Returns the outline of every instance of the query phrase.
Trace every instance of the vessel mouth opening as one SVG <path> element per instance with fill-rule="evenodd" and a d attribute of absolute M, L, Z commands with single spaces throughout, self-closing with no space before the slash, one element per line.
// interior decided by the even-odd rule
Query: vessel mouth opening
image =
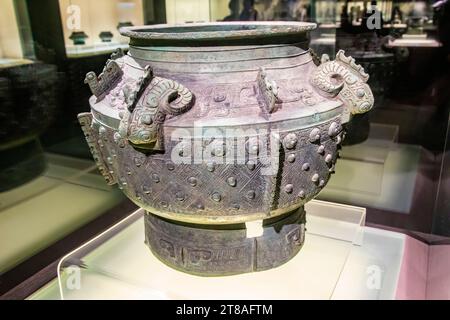
<path fill-rule="evenodd" d="M 233 23 L 228 23 L 223 22 L 219 23 L 212 23 L 208 24 L 204 23 L 189 23 L 178 25 L 160 25 L 136 27 L 123 27 L 124 34 L 128 31 L 133 31 L 137 33 L 151 33 L 168 34 L 191 33 L 200 34 L 217 32 L 256 31 L 263 31 L 268 32 L 273 31 L 278 32 L 289 31 L 289 28 L 295 28 L 300 29 L 297 31 L 306 31 L 310 29 L 307 27 L 313 27 L 316 25 L 312 23 L 304 23 L 300 22 L 294 23 L 286 23 L 282 22 L 276 23 L 272 23 L 264 22 L 260 23 L 256 22 L 247 23 L 243 22 Z"/>
<path fill-rule="evenodd" d="M 307 32 L 316 28 L 316 23 L 298 22 L 271 21 L 273 22 L 225 22 L 203 23 L 191 23 L 170 25 L 166 24 L 142 26 L 123 27 L 119 30 L 121 34 L 131 38 L 130 44 L 148 42 L 169 42 L 173 43 L 176 41 L 184 43 L 188 42 L 192 43 L 196 43 L 216 41 L 221 41 L 225 43 L 232 41 L 242 41 L 268 39 L 278 38 L 278 43 L 280 38 L 306 37 Z"/>

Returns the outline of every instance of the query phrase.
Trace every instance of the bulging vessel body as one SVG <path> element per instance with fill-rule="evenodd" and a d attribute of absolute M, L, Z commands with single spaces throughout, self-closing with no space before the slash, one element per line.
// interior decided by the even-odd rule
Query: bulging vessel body
<path fill-rule="evenodd" d="M 268 219 L 294 211 L 316 196 L 326 184 L 334 170 L 339 147 L 344 137 L 344 128 L 354 114 L 367 112 L 373 105 L 373 95 L 367 84 L 368 74 L 341 50 L 332 62 L 325 55 L 320 60 L 308 47 L 308 31 L 314 28 L 314 24 L 293 22 L 253 23 L 219 23 L 172 26 L 163 25 L 121 28 L 122 34 L 130 37 L 130 49 L 127 55 L 118 52 L 107 62 L 102 74 L 89 73 L 85 78 L 93 93 L 90 113 L 81 114 L 79 118 L 97 164 L 109 184 L 118 184 L 128 197 L 151 213 L 168 219 L 197 224 L 232 224 L 261 219 Z"/>

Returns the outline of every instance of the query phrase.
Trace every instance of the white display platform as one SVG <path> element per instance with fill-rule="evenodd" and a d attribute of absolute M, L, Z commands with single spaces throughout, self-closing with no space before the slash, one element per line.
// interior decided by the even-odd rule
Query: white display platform
<path fill-rule="evenodd" d="M 26 59 L 14 59 L 4 58 L 0 58 L 0 68 L 7 68 L 14 67 L 22 65 L 31 64 L 33 63 L 33 61 Z"/>
<path fill-rule="evenodd" d="M 325 45 L 334 46 L 335 44 L 335 35 L 333 34 L 329 35 L 328 37 L 328 35 L 322 38 L 315 39 L 311 40 L 311 44 L 309 45 L 313 46 L 316 45 L 316 46 L 321 45 Z"/>
<path fill-rule="evenodd" d="M 389 41 L 387 45 L 388 48 L 403 47 L 417 47 L 434 48 L 441 47 L 442 45 L 443 44 L 439 41 L 435 39 L 426 38 L 424 39 L 420 37 L 405 37 L 405 35 L 401 38 Z"/>
<path fill-rule="evenodd" d="M 98 43 L 94 45 L 70 45 L 66 46 L 66 54 L 68 58 L 78 58 L 87 56 L 98 55 L 109 53 L 113 52 L 119 48 L 125 50 L 127 50 L 129 47 L 128 43 L 112 42 L 107 42 L 103 43 Z"/>
<path fill-rule="evenodd" d="M 64 257 L 59 264 L 59 276 L 60 298 L 65 299 L 394 299 L 400 268 L 404 236 L 396 233 L 364 227 L 365 209 L 313 200 L 307 204 L 307 233 L 305 243 L 299 254 L 287 263 L 277 268 L 262 272 L 222 277 L 201 277 L 189 275 L 172 269 L 155 258 L 144 242 L 143 210 L 138 210 L 123 221 Z M 36 293 L 31 299 L 51 299 L 48 293 L 51 289 L 47 287 L 47 293 Z"/>

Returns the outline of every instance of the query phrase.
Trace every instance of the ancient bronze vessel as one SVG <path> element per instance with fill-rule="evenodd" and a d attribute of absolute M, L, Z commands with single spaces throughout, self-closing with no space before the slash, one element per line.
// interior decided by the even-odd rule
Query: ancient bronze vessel
<path fill-rule="evenodd" d="M 100 31 L 99 37 L 102 41 L 103 42 L 111 42 L 113 37 L 113 36 L 112 32 L 108 31 L 102 31 L 101 33 Z"/>
<path fill-rule="evenodd" d="M 69 37 L 73 42 L 74 45 L 84 45 L 86 44 L 86 40 L 88 37 L 88 35 L 83 31 L 73 31 Z"/>
<path fill-rule="evenodd" d="M 345 126 L 354 115 L 369 111 L 375 101 L 367 83 L 369 77 L 355 61 L 340 51 L 334 61 L 319 58 L 308 48 L 309 32 L 316 24 L 293 22 L 228 22 L 176 26 L 162 25 L 121 28 L 122 35 L 130 37 L 130 50 L 126 56 L 120 51 L 112 55 L 100 76 L 90 71 L 85 78 L 93 93 L 90 100 L 91 112 L 80 114 L 79 119 L 99 169 L 109 184 L 117 184 L 129 198 L 146 210 L 146 241 L 155 255 L 165 263 L 179 270 L 203 276 L 225 275 L 269 269 L 288 261 L 299 251 L 304 241 L 305 223 L 304 204 L 315 197 L 325 185 L 333 172 Z M 245 223 L 262 219 L 263 235 L 254 237 L 247 233 Z"/>

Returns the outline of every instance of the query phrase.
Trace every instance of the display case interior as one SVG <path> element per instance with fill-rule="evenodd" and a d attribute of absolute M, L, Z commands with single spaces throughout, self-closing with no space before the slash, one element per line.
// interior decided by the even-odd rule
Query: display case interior
<path fill-rule="evenodd" d="M 166 3 L 166 15 L 167 23 L 185 23 L 202 22 L 206 22 L 210 21 L 211 17 L 216 12 L 214 11 L 215 7 L 214 4 L 218 3 L 218 1 L 211 2 L 210 0 L 196 0 L 192 1 L 186 0 L 167 0 Z M 226 1 L 222 1 L 225 5 L 226 5 Z"/>
<path fill-rule="evenodd" d="M 76 56 L 98 54 L 111 51 L 118 47 L 127 48 L 127 43 L 126 38 L 122 37 L 118 31 L 121 26 L 132 25 L 140 25 L 144 24 L 144 6 L 142 0 L 101 0 L 97 1 L 81 0 L 59 0 L 59 5 L 67 56 L 72 57 Z"/>
<path fill-rule="evenodd" d="M 393 0 L 381 1 L 358 1 L 338 0 L 337 5 L 336 16 L 338 24 L 341 24 L 341 20 L 344 16 L 353 25 L 361 25 L 364 16 L 367 11 L 373 13 L 372 6 L 375 6 L 377 11 L 379 11 L 382 20 L 381 27 L 385 32 L 389 32 L 393 35 L 401 35 L 407 31 L 408 34 L 422 34 L 425 38 L 427 33 L 430 35 L 434 35 L 436 29 L 435 20 L 435 9 L 432 1 L 407 1 L 401 0 L 397 1 Z"/>
<path fill-rule="evenodd" d="M 450 299 L 449 159 L 450 105 L 450 1 L 416 0 L 353 1 L 339 0 L 0 0 L 0 244 L 7 244 L 0 252 L 0 298 L 60 299 L 101 298 L 236 298 L 236 293 L 240 298 L 401 299 Z M 170 245 L 150 236 L 158 231 L 150 224 L 157 219 L 134 205 L 149 199 L 163 210 L 192 203 L 203 180 L 184 170 L 179 174 L 171 164 L 142 166 L 139 161 L 162 155 L 157 152 L 141 152 L 127 145 L 133 157 L 124 158 L 120 140 L 111 130 L 115 126 L 91 127 L 93 140 L 103 150 L 119 147 L 105 162 L 108 167 L 122 156 L 123 165 L 107 170 L 119 175 L 120 186 L 108 186 L 97 166 L 77 120 L 77 114 L 89 111 L 90 87 L 102 82 L 101 76 L 89 79 L 88 72 L 101 75 L 107 61 L 114 61 L 124 68 L 132 81 L 138 80 L 138 70 L 145 59 L 131 61 L 133 54 L 143 54 L 153 68 L 152 78 L 171 85 L 170 79 L 191 91 L 202 108 L 192 107 L 197 115 L 206 114 L 223 125 L 231 125 L 225 115 L 233 108 L 235 96 L 244 101 L 239 109 L 249 113 L 242 119 L 252 124 L 261 114 L 250 110 L 260 105 L 249 103 L 253 93 L 259 93 L 263 77 L 231 76 L 224 81 L 217 75 L 211 76 L 201 91 L 182 71 L 194 62 L 200 62 L 194 72 L 205 71 L 212 59 L 235 60 L 229 55 L 198 54 L 182 48 L 183 53 L 130 48 L 127 37 L 120 35 L 118 26 L 168 24 L 185 24 L 181 28 L 189 29 L 193 24 L 228 21 L 251 23 L 256 20 L 282 24 L 292 20 L 318 24 L 300 46 L 306 51 L 298 56 L 312 58 L 317 65 L 336 60 L 336 53 L 341 49 L 370 75 L 368 82 L 375 98 L 372 110 L 344 125 L 331 177 L 315 199 L 305 204 L 306 228 L 302 246 L 290 259 L 265 270 L 236 275 L 208 277 L 205 272 L 190 274 L 172 268 Z M 203 212 L 217 214 L 216 206 L 228 204 L 227 197 L 236 196 L 226 212 L 234 219 L 256 208 L 252 193 L 238 191 L 252 166 L 243 168 L 244 175 L 229 172 L 214 164 L 204 175 L 214 175 L 212 188 L 204 188 Z M 278 194 L 285 198 L 303 195 L 297 186 L 321 185 L 321 181 L 294 179 L 303 169 L 284 171 Z M 305 93 L 294 86 L 299 82 L 275 78 L 283 105 L 276 113 L 294 117 L 287 105 L 292 94 L 309 103 Z M 250 243 L 262 232 L 258 220 L 239 223 L 239 229 Z M 183 250 L 182 262 L 203 263 L 215 255 Z M 72 290 L 67 284 L 75 267 L 81 267 L 82 290 Z M 374 3 L 381 14 L 380 28 L 369 29 L 367 23 Z M 292 169 L 305 157 L 290 150 L 281 164 Z M 112 108 L 121 107 L 119 90 L 111 90 L 99 104 L 111 103 Z M 368 290 L 367 275 L 375 270 L 381 270 L 381 287 Z M 117 60 L 110 56 L 118 48 L 125 49 L 125 56 Z M 291 234 L 285 229 L 277 235 L 295 240 L 298 234 Z M 182 221 L 176 228 L 183 234 L 191 222 Z M 172 243 L 186 250 L 191 242 L 183 240 Z M 122 123 L 119 110 L 115 110 L 113 124 Z M 309 88 L 313 86 L 303 71 L 302 83 Z M 177 61 L 187 52 L 191 60 L 187 64 Z M 325 162 L 328 156 L 315 152 L 309 153 Z M 214 244 L 206 241 L 205 250 L 215 250 Z M 169 124 L 181 116 L 166 115 Z M 126 199 L 119 187 L 127 192 L 135 202 Z M 273 49 L 270 45 L 263 50 L 286 50 L 283 46 Z M 220 258 L 232 251 L 218 250 Z M 166 61 L 169 67 L 178 66 L 175 71 L 165 70 Z M 269 81 L 276 74 L 269 68 Z M 224 37 L 214 45 L 227 43 Z M 247 61 L 238 67 L 249 68 Z M 210 62 L 195 61 L 200 57 Z M 180 50 L 181 43 L 172 42 Z M 236 87 L 225 86 L 232 81 Z"/>
<path fill-rule="evenodd" d="M 1 0 L 0 6 L 0 242 L 9 246 L 0 250 L 0 292 L 4 293 L 9 283 L 7 272 L 18 272 L 19 276 L 11 277 L 16 279 L 26 277 L 28 272 L 12 271 L 17 266 L 102 214 L 106 210 L 111 207 L 107 203 L 112 201 L 112 207 L 123 200 L 119 195 L 107 194 L 110 199 L 100 204 L 101 195 L 105 185 L 96 171 L 92 167 L 93 163 L 91 159 L 79 159 L 84 151 L 88 153 L 84 144 L 77 150 L 76 139 L 76 131 L 70 132 L 70 123 L 62 130 L 52 131 L 60 120 L 70 118 L 67 114 L 67 104 L 60 98 L 68 96 L 66 81 L 65 64 L 58 65 L 58 49 L 52 45 L 48 45 L 43 39 L 54 41 L 58 38 L 58 31 L 51 27 L 51 37 L 39 27 L 50 21 L 60 21 L 60 15 L 51 15 L 41 22 L 42 10 L 32 11 L 30 5 L 36 5 L 37 1 L 15 0 Z M 91 194 L 98 193 L 87 207 L 80 201 L 80 207 L 64 212 L 67 204 L 64 200 L 58 204 L 57 198 L 63 199 L 70 194 L 79 199 L 84 198 L 82 192 Z M 40 2 L 45 9 L 58 6 L 58 0 Z M 55 145 L 59 143 L 63 144 L 64 153 L 72 156 L 62 156 Z M 53 203 L 52 208 L 47 207 L 48 203 Z M 53 11 L 45 10 L 49 15 Z M 64 48 L 64 42 L 59 44 Z"/>
<path fill-rule="evenodd" d="M 26 19 L 26 12 L 23 11 L 23 1 L 5 0 L 0 3 L 0 68 L 4 67 L 8 67 L 19 64 L 32 62 L 29 59 L 34 57 L 32 46 L 32 41 L 29 37 L 30 35 L 29 26 Z"/>

